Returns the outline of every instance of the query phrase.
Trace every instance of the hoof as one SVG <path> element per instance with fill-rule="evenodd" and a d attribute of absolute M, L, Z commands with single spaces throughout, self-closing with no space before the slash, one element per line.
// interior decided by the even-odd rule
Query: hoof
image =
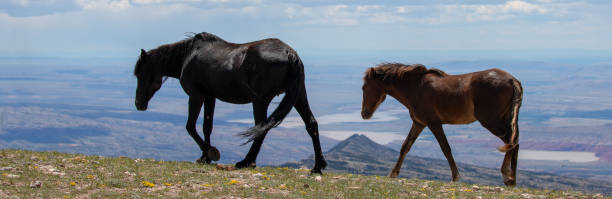
<path fill-rule="evenodd" d="M 207 158 L 208 160 L 217 161 L 220 159 L 220 154 L 219 150 L 215 147 L 212 146 L 208 149 L 207 154 Z"/>
<path fill-rule="evenodd" d="M 396 178 L 397 177 L 399 172 L 393 172 L 393 171 L 387 176 L 390 178 Z"/>
<path fill-rule="evenodd" d="M 327 164 L 327 162 L 323 159 L 322 158 L 321 163 L 320 170 L 322 170 L 326 168 Z"/>
<path fill-rule="evenodd" d="M 511 178 L 506 178 L 508 179 L 504 179 L 504 184 L 507 186 L 515 186 L 516 184 L 516 180 Z"/>
<path fill-rule="evenodd" d="M 312 169 L 310 173 L 313 174 L 321 174 L 322 176 L 322 170 L 326 168 L 327 164 L 325 160 L 322 157 L 321 159 L 316 161 L 315 164 L 314 168 Z"/>
<path fill-rule="evenodd" d="M 196 163 L 205 164 L 210 164 L 211 162 L 211 160 L 209 159 L 203 154 L 201 157 L 196 160 Z"/>
<path fill-rule="evenodd" d="M 316 174 L 318 174 L 323 175 L 322 171 L 320 170 L 322 169 L 312 169 L 310 173 L 311 175 Z"/>
<path fill-rule="evenodd" d="M 453 183 L 454 182 L 459 181 L 460 177 L 460 175 L 453 175 L 452 178 Z"/>
<path fill-rule="evenodd" d="M 235 164 L 235 167 L 239 169 L 246 168 L 256 168 L 256 165 L 254 161 L 252 162 L 243 160 Z"/>

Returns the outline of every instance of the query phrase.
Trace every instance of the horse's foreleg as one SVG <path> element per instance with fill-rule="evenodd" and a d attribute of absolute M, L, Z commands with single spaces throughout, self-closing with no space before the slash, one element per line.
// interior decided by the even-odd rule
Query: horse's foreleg
<path fill-rule="evenodd" d="M 423 130 L 425 126 L 414 121 L 413 122 L 410 132 L 404 141 L 402 145 L 398 159 L 395 166 L 389 174 L 389 178 L 394 178 L 398 176 L 402 165 L 406 155 L 409 151 L 411 147 L 422 131 Z"/>
<path fill-rule="evenodd" d="M 215 98 L 213 97 L 207 96 L 204 101 L 204 115 L 203 130 L 205 142 L 209 147 L 205 154 L 206 154 L 204 161 L 204 162 L 209 163 L 212 161 L 218 161 L 220 158 L 220 154 L 218 150 L 213 146 L 211 144 L 210 136 L 212 132 L 213 127 L 213 123 L 215 104 Z"/>
<path fill-rule="evenodd" d="M 196 122 L 202 107 L 203 101 L 201 97 L 194 97 L 190 96 L 189 99 L 189 105 L 188 118 L 186 126 L 186 129 L 190 135 L 198 145 L 204 154 L 209 149 L 209 145 L 203 141 L 201 137 L 198 134 L 196 128 Z M 201 162 L 205 159 L 205 155 L 202 156 L 202 157 L 197 160 L 197 162 Z"/>
<path fill-rule="evenodd" d="M 314 167 L 311 171 L 311 173 L 317 173 L 322 174 L 322 170 L 326 168 L 327 164 L 323 156 L 320 144 L 318 128 L 318 124 L 309 106 L 305 89 L 303 89 L 303 92 L 296 102 L 294 106 L 305 124 L 306 129 L 312 140 L 315 156 L 315 163 Z"/>
<path fill-rule="evenodd" d="M 258 137 L 254 139 L 250 149 L 245 158 L 241 161 L 235 164 L 237 168 L 254 167 L 256 166 L 256 159 L 259 152 L 262 144 L 267 132 Z M 265 100 L 264 102 L 258 101 L 253 102 L 253 116 L 254 114 L 255 126 L 265 122 L 267 118 L 267 111 L 270 100 Z"/>
<path fill-rule="evenodd" d="M 460 177 L 460 176 L 453 157 L 451 151 L 451 149 L 449 145 L 444 132 L 441 124 L 436 124 L 434 125 L 429 125 L 430 130 L 431 130 L 438 142 L 450 166 L 452 173 L 452 181 L 458 181 Z"/>

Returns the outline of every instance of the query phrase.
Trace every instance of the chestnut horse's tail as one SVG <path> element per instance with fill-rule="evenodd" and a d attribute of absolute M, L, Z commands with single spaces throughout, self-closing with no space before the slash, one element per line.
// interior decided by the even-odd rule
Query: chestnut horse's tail
<path fill-rule="evenodd" d="M 291 54 L 289 57 L 291 63 L 292 63 L 289 67 L 287 78 L 287 82 L 285 91 L 285 95 L 278 106 L 266 120 L 266 121 L 262 123 L 250 128 L 246 131 L 240 134 L 242 137 L 249 138 L 244 144 L 246 144 L 252 141 L 258 137 L 263 135 L 267 133 L 269 129 L 273 128 L 279 125 L 291 110 L 295 104 L 299 96 L 302 92 L 302 84 L 304 84 L 304 67 L 302 62 L 300 58 L 295 54 Z"/>
<path fill-rule="evenodd" d="M 522 89 L 521 83 L 517 80 L 513 78 L 512 80 L 513 90 L 514 90 L 512 100 L 511 121 L 510 125 L 511 131 L 511 136 L 509 142 L 502 146 L 498 147 L 499 152 L 505 152 L 510 150 L 514 148 L 518 145 L 518 137 L 519 133 L 518 124 L 518 119 L 519 109 L 521 105 L 522 101 L 523 87 Z"/>

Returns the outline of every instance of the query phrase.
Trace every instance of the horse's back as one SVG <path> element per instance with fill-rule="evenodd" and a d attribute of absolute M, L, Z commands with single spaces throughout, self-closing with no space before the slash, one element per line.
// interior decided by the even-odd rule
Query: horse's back
<path fill-rule="evenodd" d="M 257 56 L 260 60 L 269 64 L 276 63 L 280 63 L 281 66 L 285 63 L 289 63 L 293 61 L 297 57 L 297 53 L 289 46 L 280 40 L 275 38 L 266 39 L 257 41 L 245 44 L 243 45 L 248 45 L 249 52 L 248 53 L 252 56 Z"/>
<path fill-rule="evenodd" d="M 426 77 L 426 92 L 421 93 L 430 93 L 427 101 L 433 105 L 435 113 L 443 123 L 454 124 L 465 124 L 473 122 L 481 118 L 486 115 L 486 117 L 503 115 L 509 110 L 511 102 L 513 90 L 512 83 L 513 77 L 505 71 L 498 69 L 491 69 L 482 71 L 458 75 L 448 75 L 428 74 Z"/>
<path fill-rule="evenodd" d="M 213 45 L 206 49 L 200 49 L 201 52 L 196 52 L 197 56 L 193 57 L 193 60 L 187 62 L 183 71 L 190 71 L 192 78 L 200 83 L 199 89 L 207 94 L 213 94 L 220 100 L 232 103 L 248 103 L 255 98 L 272 95 L 283 94 L 289 67 L 296 67 L 292 62 L 298 57 L 295 51 L 278 39 L 266 39 L 243 44 L 225 43 L 220 43 Z M 216 56 L 211 57 L 209 53 L 214 53 Z"/>

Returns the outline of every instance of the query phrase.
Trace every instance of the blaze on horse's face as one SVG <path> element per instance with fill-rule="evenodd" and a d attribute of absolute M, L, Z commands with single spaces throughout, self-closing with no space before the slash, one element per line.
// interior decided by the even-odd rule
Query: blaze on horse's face
<path fill-rule="evenodd" d="M 134 74 L 137 78 L 137 85 L 135 101 L 135 105 L 137 110 L 144 111 L 147 109 L 149 100 L 153 97 L 154 93 L 159 90 L 162 84 L 162 73 L 154 68 L 147 58 L 146 50 L 141 50 L 141 54 L 139 59 L 136 64 Z"/>
<path fill-rule="evenodd" d="M 386 98 L 386 94 L 380 80 L 372 79 L 368 79 L 366 78 L 362 87 L 363 94 L 362 109 L 361 115 L 363 119 L 370 119 L 378 107 Z"/>

